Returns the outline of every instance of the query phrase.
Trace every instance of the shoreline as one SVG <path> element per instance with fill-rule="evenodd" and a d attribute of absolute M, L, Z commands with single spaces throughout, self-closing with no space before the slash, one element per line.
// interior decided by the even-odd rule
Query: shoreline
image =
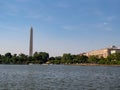
<path fill-rule="evenodd" d="M 80 64 L 0 64 L 1 65 L 62 65 L 75 66 L 120 66 L 120 64 L 96 64 L 86 63 L 82 63 Z"/>
<path fill-rule="evenodd" d="M 81 64 L 65 64 L 65 65 L 78 66 L 120 66 L 120 64 L 88 64 L 90 63 L 86 64 L 88 63 L 85 63 Z"/>

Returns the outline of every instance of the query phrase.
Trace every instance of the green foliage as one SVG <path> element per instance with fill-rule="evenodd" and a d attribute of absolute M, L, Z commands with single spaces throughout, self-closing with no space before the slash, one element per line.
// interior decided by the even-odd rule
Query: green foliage
<path fill-rule="evenodd" d="M 40 63 L 38 64 L 46 63 L 47 62 L 49 58 L 49 54 L 45 52 L 35 52 L 33 56 L 34 63 Z"/>
<path fill-rule="evenodd" d="M 88 57 L 83 55 L 82 56 L 78 55 L 72 55 L 69 53 L 67 54 L 66 52 L 65 55 L 64 53 L 62 57 L 58 56 L 60 57 L 55 57 L 54 60 L 50 58 L 50 60 L 49 58 L 50 63 L 55 64 L 69 64 L 82 63 L 87 63 Z M 53 57 L 52 56 L 52 58 L 53 58 Z"/>
<path fill-rule="evenodd" d="M 0 55 L 0 64 L 23 64 L 34 63 L 38 64 L 41 63 L 39 64 L 46 63 L 47 62 L 49 58 L 49 54 L 45 52 L 35 52 L 33 56 L 28 57 L 28 56 L 22 53 L 18 55 L 16 54 L 12 55 L 12 54 L 8 52 L 9 53 L 7 53 L 4 55 Z"/>
<path fill-rule="evenodd" d="M 1 55 L 0 53 L 0 64 L 27 64 L 31 63 L 38 64 L 48 63 L 48 62 L 52 64 L 76 64 L 85 63 L 89 63 L 104 64 L 120 64 L 120 53 L 110 54 L 112 55 L 110 55 L 106 58 L 101 57 L 93 56 L 88 57 L 83 55 L 79 56 L 81 55 L 71 55 L 70 53 L 66 54 L 68 53 L 63 54 L 63 56 L 51 57 L 49 59 L 49 54 L 45 52 L 35 52 L 33 56 L 28 56 L 22 53 L 18 55 L 16 54 L 13 55 L 9 52 L 4 55 Z"/>
<path fill-rule="evenodd" d="M 91 56 L 88 58 L 88 62 L 91 63 L 98 63 L 99 62 L 99 58 L 96 56 Z"/>
<path fill-rule="evenodd" d="M 71 54 L 70 53 L 68 54 L 63 54 L 62 60 L 72 60 Z"/>
<path fill-rule="evenodd" d="M 103 57 L 102 56 L 99 60 L 99 64 L 105 64 L 106 63 L 106 59 Z"/>
<path fill-rule="evenodd" d="M 77 54 L 75 61 L 76 59 L 76 63 L 87 63 L 88 61 L 88 57 L 83 55 L 82 56 L 78 55 Z"/>
<path fill-rule="evenodd" d="M 12 57 L 11 52 L 10 54 L 9 52 L 5 54 L 6 59 L 7 58 L 11 58 Z"/>

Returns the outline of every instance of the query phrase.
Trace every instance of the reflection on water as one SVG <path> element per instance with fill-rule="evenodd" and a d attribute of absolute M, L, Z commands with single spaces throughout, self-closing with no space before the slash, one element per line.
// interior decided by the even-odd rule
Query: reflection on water
<path fill-rule="evenodd" d="M 104 66 L 73 66 L 55 65 L 0 65 L 0 90 L 120 90 L 120 67 Z"/>

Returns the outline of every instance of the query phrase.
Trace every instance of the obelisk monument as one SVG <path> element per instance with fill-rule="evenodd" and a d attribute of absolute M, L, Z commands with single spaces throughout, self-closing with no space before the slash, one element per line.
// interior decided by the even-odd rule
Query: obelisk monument
<path fill-rule="evenodd" d="M 30 33 L 30 38 L 29 51 L 29 56 L 32 56 L 33 54 L 33 28 L 31 26 Z"/>

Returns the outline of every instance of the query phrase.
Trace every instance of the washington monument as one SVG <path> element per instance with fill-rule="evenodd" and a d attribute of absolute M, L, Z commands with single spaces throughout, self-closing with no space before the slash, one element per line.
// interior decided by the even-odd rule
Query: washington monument
<path fill-rule="evenodd" d="M 32 56 L 33 54 L 33 28 L 31 26 L 30 33 L 30 38 L 29 51 L 29 56 Z"/>

